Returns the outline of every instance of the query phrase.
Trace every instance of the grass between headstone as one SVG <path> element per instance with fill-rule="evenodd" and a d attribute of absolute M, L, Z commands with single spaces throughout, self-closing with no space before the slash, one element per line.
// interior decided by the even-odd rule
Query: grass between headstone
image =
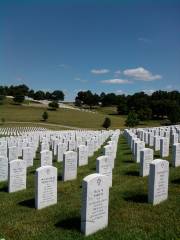
<path fill-rule="evenodd" d="M 107 228 L 87 237 L 86 240 L 119 239 L 164 239 L 178 239 L 180 236 L 180 168 L 170 168 L 169 192 L 169 196 L 168 200 L 155 207 L 147 203 L 147 177 L 139 177 L 139 165 L 133 162 L 130 150 L 123 136 L 120 136 L 115 167 L 113 173 L 113 186 L 110 191 L 109 218 L 109 224 Z M 4 238 L 7 240 L 17 240 L 21 239 L 32 240 L 45 240 L 49 239 L 58 240 L 85 239 L 80 230 L 80 219 L 81 197 L 82 189 L 81 187 L 82 179 L 89 174 L 95 172 L 95 159 L 103 153 L 101 148 L 94 156 L 90 158 L 88 166 L 78 167 L 78 179 L 67 182 L 61 182 L 62 163 L 54 162 L 54 166 L 58 167 L 58 204 L 41 210 L 35 210 L 34 205 L 34 177 L 35 169 L 40 166 L 39 153 L 33 167 L 29 168 L 27 180 L 27 189 L 16 193 L 7 194 L 7 183 L 0 183 L 0 238 Z M 155 154 L 158 158 L 158 153 Z"/>

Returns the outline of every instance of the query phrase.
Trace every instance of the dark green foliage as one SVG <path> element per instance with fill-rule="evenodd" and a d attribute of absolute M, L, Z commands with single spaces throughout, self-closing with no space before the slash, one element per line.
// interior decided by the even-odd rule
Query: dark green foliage
<path fill-rule="evenodd" d="M 59 106 L 59 105 L 57 101 L 52 101 L 54 102 L 50 102 L 48 106 L 52 109 L 55 110 L 60 107 Z"/>
<path fill-rule="evenodd" d="M 102 125 L 105 129 L 108 129 L 111 125 L 111 119 L 107 117 L 106 117 Z"/>
<path fill-rule="evenodd" d="M 13 99 L 14 102 L 18 104 L 20 104 L 24 102 L 25 98 L 23 95 L 16 95 Z"/>
<path fill-rule="evenodd" d="M 141 120 L 142 121 L 151 119 L 152 115 L 152 111 L 151 108 L 147 107 L 143 107 L 145 108 L 142 108 L 139 110 L 137 112 L 139 120 Z"/>
<path fill-rule="evenodd" d="M 180 106 L 175 103 L 171 105 L 168 112 L 168 119 L 170 120 L 171 124 L 176 124 L 180 122 Z"/>
<path fill-rule="evenodd" d="M 5 118 L 1 118 L 1 123 L 4 124 L 5 122 Z"/>
<path fill-rule="evenodd" d="M 0 105 L 2 105 L 4 103 L 5 97 L 4 95 L 0 95 Z"/>
<path fill-rule="evenodd" d="M 79 92 L 78 93 L 78 94 L 75 100 L 76 103 L 80 101 L 81 101 L 82 104 L 86 104 L 86 105 L 90 106 L 90 108 L 94 105 L 98 105 L 99 103 L 100 98 L 99 97 L 97 94 L 92 94 L 92 92 L 90 91 L 81 91 Z"/>
<path fill-rule="evenodd" d="M 44 121 L 47 121 L 48 117 L 48 113 L 45 111 L 44 113 L 43 111 L 42 117 Z"/>
<path fill-rule="evenodd" d="M 51 93 L 50 92 L 46 92 L 39 90 L 35 92 L 33 89 L 29 89 L 29 87 L 23 84 L 21 85 L 13 86 L 12 84 L 10 87 L 6 86 L 0 86 L 0 95 L 8 96 L 12 96 L 21 95 L 30 97 L 36 100 L 45 100 L 43 99 L 59 101 L 60 100 L 64 100 L 64 93 L 60 90 L 56 90 Z"/>
<path fill-rule="evenodd" d="M 125 122 L 126 126 L 130 127 L 134 127 L 138 125 L 139 123 L 138 115 L 134 112 L 136 111 L 130 111 Z"/>
<path fill-rule="evenodd" d="M 51 95 L 51 99 L 56 101 L 60 101 L 64 100 L 64 93 L 63 92 L 59 90 L 55 90 Z"/>

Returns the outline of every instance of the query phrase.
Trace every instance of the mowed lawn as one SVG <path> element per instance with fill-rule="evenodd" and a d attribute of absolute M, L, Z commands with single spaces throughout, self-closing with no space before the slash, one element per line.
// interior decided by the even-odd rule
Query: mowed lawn
<path fill-rule="evenodd" d="M 66 126 L 83 128 L 94 129 L 102 129 L 102 124 L 106 116 L 111 119 L 111 129 L 121 128 L 125 128 L 125 124 L 126 116 L 116 115 L 115 107 L 107 107 L 105 108 L 100 108 L 96 110 L 96 113 L 77 111 L 79 110 L 63 109 L 62 108 L 55 111 L 48 111 L 49 119 L 48 117 L 47 123 L 64 125 Z M 14 121 L 15 122 L 25 122 L 42 123 L 42 113 L 48 109 L 43 106 L 37 106 L 39 107 L 25 105 L 19 106 L 21 105 L 15 105 L 10 102 L 13 100 L 7 100 L 6 104 L 0 105 L 0 122 L 3 117 L 5 119 L 6 123 Z M 159 126 L 161 121 L 144 121 L 146 122 L 141 122 L 140 127 L 155 126 Z M 9 126 L 9 124 L 5 124 L 5 126 Z"/>
<path fill-rule="evenodd" d="M 170 166 L 169 193 L 169 199 L 155 207 L 147 203 L 147 177 L 143 178 L 139 176 L 139 166 L 131 160 L 132 156 L 127 144 L 123 136 L 121 136 L 119 142 L 117 156 L 113 173 L 113 186 L 110 191 L 109 216 L 109 224 L 107 228 L 87 237 L 86 240 L 133 239 L 168 239 L 176 239 L 180 238 L 180 168 L 175 169 Z M 81 189 L 82 179 L 89 174 L 95 172 L 95 158 L 103 153 L 101 148 L 89 161 L 88 166 L 78 167 L 78 176 L 77 180 L 66 182 L 61 181 L 62 163 L 54 163 L 54 166 L 58 167 L 59 174 L 58 179 L 58 204 L 41 210 L 34 210 L 34 176 L 35 170 L 40 164 L 38 153 L 34 167 L 28 168 L 27 189 L 16 193 L 7 194 L 7 182 L 0 183 L 0 238 L 4 238 L 7 240 L 47 240 L 51 239 L 56 240 L 76 240 L 85 239 L 80 230 L 80 216 L 82 187 Z M 159 157 L 157 151 L 156 158 Z"/>

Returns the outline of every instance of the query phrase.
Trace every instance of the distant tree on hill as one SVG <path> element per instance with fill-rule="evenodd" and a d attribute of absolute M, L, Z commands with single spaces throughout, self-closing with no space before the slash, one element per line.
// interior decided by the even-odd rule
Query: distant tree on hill
<path fill-rule="evenodd" d="M 5 122 L 5 118 L 1 118 L 1 123 L 4 124 Z"/>
<path fill-rule="evenodd" d="M 18 104 L 20 104 L 24 102 L 25 98 L 23 95 L 16 95 L 13 99 L 14 102 Z"/>
<path fill-rule="evenodd" d="M 111 125 L 111 119 L 107 117 L 106 117 L 102 125 L 105 129 L 108 129 Z"/>
<path fill-rule="evenodd" d="M 134 112 L 136 111 L 130 111 L 125 122 L 126 126 L 130 127 L 134 127 L 139 124 L 139 122 L 138 115 Z"/>
<path fill-rule="evenodd" d="M 172 103 L 171 106 L 169 106 L 168 114 L 168 118 L 171 123 L 172 124 L 176 124 L 180 122 L 180 106 L 175 103 Z"/>
<path fill-rule="evenodd" d="M 45 112 L 43 112 L 42 117 L 45 122 L 48 118 L 48 114 L 45 110 Z"/>
<path fill-rule="evenodd" d="M 59 105 L 57 101 L 52 101 L 54 102 L 51 102 L 47 105 L 53 110 L 55 110 L 59 108 Z"/>
<path fill-rule="evenodd" d="M 37 100 L 44 100 L 45 98 L 45 93 L 42 91 L 38 91 L 34 93 L 34 99 Z"/>
<path fill-rule="evenodd" d="M 2 105 L 4 103 L 5 97 L 4 95 L 0 95 L 0 105 Z"/>
<path fill-rule="evenodd" d="M 137 112 L 138 118 L 142 121 L 146 120 L 150 120 L 152 116 L 152 110 L 148 107 L 145 106 L 145 107 L 138 110 Z"/>
<path fill-rule="evenodd" d="M 64 93 L 63 92 L 59 90 L 54 90 L 56 91 L 52 92 L 51 97 L 52 100 L 61 101 L 65 100 L 64 99 Z"/>

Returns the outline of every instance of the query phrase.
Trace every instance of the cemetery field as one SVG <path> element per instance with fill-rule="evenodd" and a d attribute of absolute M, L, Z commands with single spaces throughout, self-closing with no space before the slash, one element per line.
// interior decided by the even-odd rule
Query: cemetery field
<path fill-rule="evenodd" d="M 102 108 L 97 110 L 96 113 L 77 111 L 79 110 L 65 109 L 60 108 L 56 111 L 48 111 L 49 119 L 48 117 L 47 123 L 58 124 L 72 127 L 94 129 L 102 129 L 102 124 L 105 117 L 109 117 L 111 120 L 111 129 L 121 128 L 125 128 L 124 127 L 126 116 L 115 115 L 115 108 Z M 23 122 L 42 123 L 42 114 L 47 109 L 43 106 L 36 107 L 25 105 L 20 106 L 12 104 L 9 99 L 4 105 L 0 105 L 0 122 L 3 117 L 5 120 L 5 127 L 7 122 L 10 127 L 9 123 L 14 122 Z M 159 126 L 161 121 L 152 121 L 147 121 L 141 122 L 140 127 L 155 126 Z M 14 127 L 15 123 L 12 123 Z"/>
<path fill-rule="evenodd" d="M 180 173 L 180 167 L 174 168 L 170 167 L 169 192 L 169 196 L 168 200 L 156 206 L 147 203 L 147 177 L 139 177 L 139 165 L 131 160 L 132 155 L 124 137 L 120 135 L 115 166 L 113 173 L 113 186 L 110 190 L 109 217 L 109 223 L 108 227 L 90 236 L 86 237 L 87 240 L 94 240 L 111 239 L 115 240 L 126 239 L 163 239 L 176 239 L 180 238 Z M 34 177 L 35 169 L 40 166 L 39 152 L 33 166 L 28 169 L 27 185 L 27 189 L 16 193 L 7 193 L 7 182 L 0 183 L 0 239 L 3 238 L 7 240 L 44 240 L 48 239 L 58 240 L 85 239 L 84 235 L 80 232 L 80 215 L 82 191 L 82 179 L 89 174 L 95 172 L 95 159 L 103 153 L 101 148 L 93 157 L 89 158 L 89 165 L 78 168 L 78 176 L 76 180 L 65 182 L 63 183 L 61 179 L 62 163 L 58 163 L 54 162 L 54 166 L 58 167 L 58 201 L 57 205 L 51 206 L 41 210 L 36 210 L 34 203 Z M 159 158 L 159 152 L 155 152 L 155 158 Z M 171 154 L 169 158 L 171 164 Z"/>

